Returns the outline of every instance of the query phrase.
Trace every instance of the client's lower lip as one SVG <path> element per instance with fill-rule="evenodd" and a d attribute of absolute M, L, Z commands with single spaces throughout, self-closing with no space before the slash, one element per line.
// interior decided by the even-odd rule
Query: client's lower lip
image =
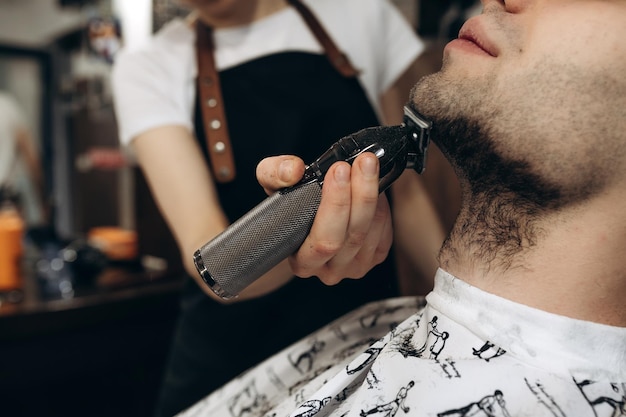
<path fill-rule="evenodd" d="M 470 40 L 461 38 L 458 38 L 453 40 L 447 44 L 445 49 L 454 49 L 476 54 L 492 57 L 494 56 L 474 42 Z"/>

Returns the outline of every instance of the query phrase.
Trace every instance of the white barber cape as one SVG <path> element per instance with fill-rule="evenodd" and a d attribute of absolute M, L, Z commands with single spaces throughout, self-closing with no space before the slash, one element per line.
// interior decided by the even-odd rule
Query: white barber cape
<path fill-rule="evenodd" d="M 439 269 L 436 276 L 434 291 L 425 298 L 406 297 L 371 303 L 341 318 L 263 362 L 180 414 L 184 416 L 230 417 L 335 416 L 339 417 L 448 416 L 609 417 L 626 416 L 626 329 L 566 318 L 520 305 L 477 289 Z M 250 348 L 263 341 L 255 340 L 250 342 Z"/>

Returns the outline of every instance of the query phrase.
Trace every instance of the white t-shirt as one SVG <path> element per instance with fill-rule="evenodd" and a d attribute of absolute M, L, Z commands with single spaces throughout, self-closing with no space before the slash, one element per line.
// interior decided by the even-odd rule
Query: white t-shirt
<path fill-rule="evenodd" d="M 626 329 L 572 319 L 528 307 L 482 291 L 439 269 L 435 278 L 435 289 L 425 298 L 404 297 L 371 303 L 337 320 L 258 365 L 180 414 L 184 417 L 308 417 L 316 415 L 328 417 L 447 417 L 490 417 L 614 417 L 626 415 Z M 262 341 L 250 340 L 250 349 Z"/>
<path fill-rule="evenodd" d="M 195 50 L 195 32 L 182 20 L 178 19 L 169 23 L 141 49 L 121 53 L 117 56 L 112 78 L 114 96 L 121 144 L 126 145 L 137 135 L 152 128 L 165 125 L 181 125 L 193 130 L 193 118 L 197 69 Z M 338 47 L 347 54 L 353 65 L 361 71 L 359 79 L 375 111 L 380 115 L 379 98 L 423 51 L 424 46 L 407 21 L 389 0 L 308 0 L 307 3 Z M 287 8 L 247 26 L 215 30 L 216 69 L 223 70 L 266 55 L 286 51 L 301 51 L 321 54 L 323 49 L 295 9 Z"/>

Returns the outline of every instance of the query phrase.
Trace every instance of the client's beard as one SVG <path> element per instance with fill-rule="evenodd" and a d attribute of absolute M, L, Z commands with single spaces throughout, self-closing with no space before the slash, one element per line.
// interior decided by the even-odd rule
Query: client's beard
<path fill-rule="evenodd" d="M 534 246 L 541 231 L 538 220 L 548 213 L 557 210 L 563 203 L 560 190 L 530 171 L 528 164 L 524 162 L 504 159 L 497 151 L 488 133 L 476 123 L 463 118 L 433 120 L 432 138 L 453 166 L 461 184 L 463 194 L 461 209 L 451 233 L 444 243 L 440 257 L 444 267 L 446 259 L 455 258 L 461 253 L 469 253 L 473 259 L 478 259 L 490 268 L 508 269 L 516 265 L 517 255 L 527 248 Z"/>
<path fill-rule="evenodd" d="M 432 139 L 438 146 L 450 162 L 469 193 L 475 198 L 479 196 L 487 201 L 496 200 L 504 196 L 517 206 L 526 208 L 524 214 L 529 215 L 543 211 L 557 209 L 567 204 L 558 185 L 551 184 L 532 171 L 528 162 L 503 157 L 496 149 L 496 145 L 487 128 L 481 127 L 478 122 L 461 117 L 455 119 L 445 118 L 433 121 Z"/>
<path fill-rule="evenodd" d="M 486 76 L 466 83 L 443 71 L 423 78 L 413 89 L 411 101 L 417 111 L 433 121 L 432 138 L 453 166 L 460 182 L 463 194 L 461 210 L 449 239 L 445 243 L 440 258 L 444 267 L 446 259 L 463 256 L 488 262 L 488 267 L 496 265 L 507 268 L 517 265 L 518 254 L 524 249 L 535 245 L 542 232 L 543 220 L 564 209 L 584 202 L 605 189 L 610 179 L 609 172 L 619 170 L 622 151 L 616 144 L 622 144 L 621 139 L 609 137 L 601 142 L 612 150 L 604 152 L 600 146 L 589 147 L 580 139 L 586 131 L 589 138 L 593 136 L 596 119 L 606 120 L 604 126 L 615 125 L 616 118 L 596 110 L 597 118 L 591 118 L 595 124 L 578 123 L 576 118 L 568 124 L 561 123 L 559 132 L 547 131 L 545 123 L 524 116 L 523 111 L 533 109 L 523 103 L 518 103 L 495 88 L 497 81 Z M 575 163 L 568 168 L 555 173 L 551 168 L 559 156 L 538 151 L 532 144 L 541 144 L 545 134 L 548 145 L 560 136 L 578 138 L 573 148 L 564 148 Z M 615 129 L 620 134 L 624 130 Z"/>
<path fill-rule="evenodd" d="M 468 111 L 469 115 L 461 115 L 463 110 L 456 100 L 438 100 L 445 97 L 433 97 L 432 89 L 426 102 L 415 109 L 433 121 L 431 137 L 441 150 L 454 168 L 462 188 L 462 206 L 451 233 L 444 243 L 439 259 L 445 269 L 448 260 L 461 256 L 479 260 L 490 268 L 508 269 L 516 265 L 517 255 L 526 248 L 534 246 L 541 231 L 538 220 L 567 204 L 559 187 L 548 182 L 532 171 L 528 162 L 505 157 L 498 151 L 496 142 L 486 123 L 481 123 L 479 112 Z M 498 120 L 494 113 L 487 117 L 483 114 L 486 120 Z"/>
<path fill-rule="evenodd" d="M 603 188 L 604 178 L 586 165 L 570 175 L 564 174 L 560 177 L 546 175 L 556 160 L 536 152 L 532 155 L 522 145 L 527 138 L 539 143 L 546 132 L 543 125 L 530 123 L 523 119 L 516 118 L 515 113 L 524 111 L 524 107 L 510 101 L 494 100 L 501 93 L 489 88 L 496 82 L 488 77 L 471 83 L 446 78 L 445 73 L 441 72 L 424 77 L 411 91 L 411 104 L 415 110 L 433 122 L 431 137 L 451 163 L 463 185 L 465 193 L 475 198 L 480 196 L 488 201 L 495 200 L 503 196 L 521 207 L 527 207 L 528 214 L 552 211 L 584 201 Z M 581 126 L 572 122 L 570 127 L 563 128 L 563 136 L 576 135 L 571 126 Z M 594 159 L 607 165 L 616 164 L 598 154 Z M 573 175 L 578 176 L 570 181 Z"/>

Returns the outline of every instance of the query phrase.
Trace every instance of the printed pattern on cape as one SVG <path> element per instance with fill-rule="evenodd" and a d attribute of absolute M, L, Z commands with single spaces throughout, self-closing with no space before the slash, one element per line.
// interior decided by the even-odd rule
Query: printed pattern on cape
<path fill-rule="evenodd" d="M 316 390 L 324 385 L 348 364 L 353 364 L 354 369 L 348 370 L 349 379 L 360 380 L 382 346 L 379 338 L 393 334 L 391 330 L 425 305 L 423 297 L 402 297 L 389 300 L 370 303 L 338 319 L 304 339 L 280 352 L 251 370 L 241 375 L 179 415 L 183 417 L 215 416 L 242 417 L 287 415 L 300 405 L 303 411 L 296 415 L 306 416 L 313 415 L 330 402 L 329 398 L 306 401 Z M 341 391 L 332 395 L 340 400 L 343 395 L 347 399 L 351 389 L 342 383 Z M 360 360 L 362 365 L 356 365 Z"/>
<path fill-rule="evenodd" d="M 568 364 L 579 361 L 576 347 L 558 346 L 563 366 L 547 370 L 540 366 L 545 355 L 552 357 L 553 341 L 545 340 L 541 346 L 525 344 L 546 322 L 518 323 L 510 319 L 525 309 L 511 302 L 493 304 L 493 297 L 459 281 L 454 286 L 448 285 L 457 279 L 446 273 L 438 273 L 435 289 L 436 297 L 428 296 L 429 304 L 425 306 L 422 298 L 402 298 L 372 303 L 347 315 L 268 360 L 187 411 L 183 416 L 240 417 L 398 417 L 402 416 L 455 417 L 626 417 L 626 376 L 597 365 L 602 362 L 590 360 L 588 367 L 566 371 Z M 578 345 L 590 344 L 589 338 L 601 337 L 617 330 L 617 346 L 610 356 L 619 362 L 622 357 L 626 330 L 616 329 L 598 332 L 596 323 L 578 324 L 581 333 L 576 340 Z M 481 320 L 500 322 L 493 332 L 515 333 L 521 336 L 514 345 L 500 346 L 477 336 L 478 330 L 488 328 Z M 477 305 L 477 320 L 466 321 L 465 326 L 450 318 L 451 313 L 472 298 Z M 528 351 L 531 346 L 537 346 L 531 355 L 524 356 L 519 353 Z M 498 333 L 489 333 L 491 338 L 499 338 Z M 546 313 L 542 316 L 547 322 L 551 317 Z M 559 333 L 559 329 L 551 327 L 552 333 Z"/>
<path fill-rule="evenodd" d="M 611 417 L 626 416 L 626 383 L 579 381 L 571 375 L 557 375 L 523 363 L 489 341 L 482 341 L 468 330 L 449 319 L 430 305 L 408 320 L 413 322 L 412 327 L 403 322 L 396 330 L 396 336 L 386 346 L 371 367 L 364 383 L 350 406 L 341 412 L 334 411 L 333 416 L 366 417 L 421 416 L 446 417 L 489 417 L 493 416 L 540 417 Z"/>

